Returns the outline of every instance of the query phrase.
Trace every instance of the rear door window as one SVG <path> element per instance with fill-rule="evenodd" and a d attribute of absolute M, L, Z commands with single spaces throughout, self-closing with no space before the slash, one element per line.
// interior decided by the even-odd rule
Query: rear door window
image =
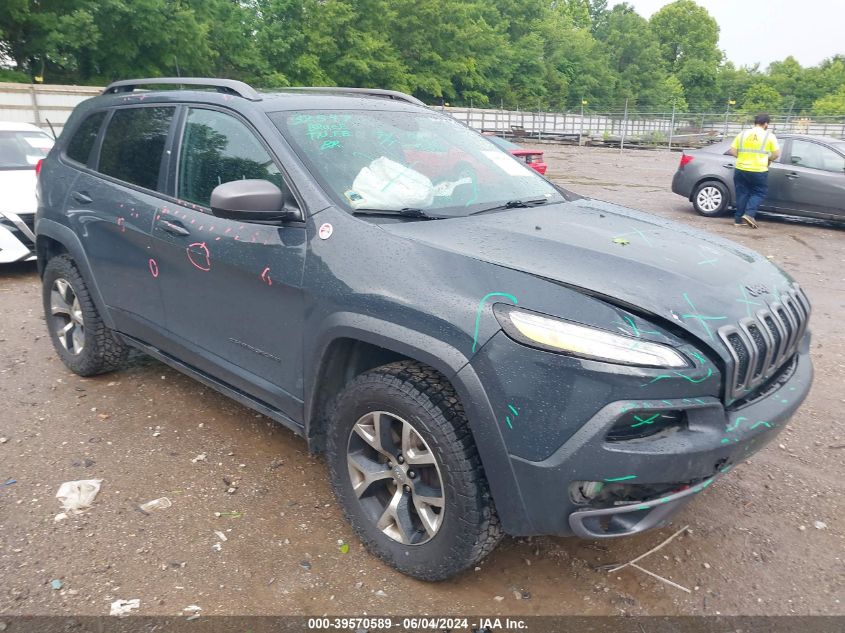
<path fill-rule="evenodd" d="M 88 163 L 91 151 L 93 147 L 99 131 L 106 114 L 105 110 L 89 115 L 76 130 L 68 144 L 65 154 L 69 158 L 84 165 Z"/>
<path fill-rule="evenodd" d="M 161 164 L 169 130 L 175 111 L 175 107 L 140 107 L 116 109 L 109 123 L 101 147 L 98 172 L 153 191 L 157 189 Z"/>
<path fill-rule="evenodd" d="M 818 144 L 797 139 L 794 139 L 792 144 L 791 153 L 791 164 L 809 168 L 842 173 L 845 169 L 845 158 L 828 148 Z"/>
<path fill-rule="evenodd" d="M 180 150 L 177 195 L 180 199 L 208 207 L 212 190 L 219 185 L 230 181 L 248 179 L 259 179 L 268 180 L 284 190 L 285 186 L 281 173 L 269 153 L 251 130 L 236 118 L 218 111 L 192 108 L 188 113 Z"/>

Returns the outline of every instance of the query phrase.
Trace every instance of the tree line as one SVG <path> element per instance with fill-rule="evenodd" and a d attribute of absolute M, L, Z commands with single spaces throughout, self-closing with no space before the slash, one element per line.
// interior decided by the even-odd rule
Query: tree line
<path fill-rule="evenodd" d="M 566 111 L 583 107 L 596 111 L 618 110 L 625 104 L 640 111 L 740 111 L 789 111 L 795 115 L 845 114 L 845 55 L 837 55 L 807 69 L 790 56 L 767 67 L 735 67 L 718 48 L 719 24 L 692 0 L 675 0 L 646 20 L 625 3 L 609 7 L 605 0 L 5 0 L 0 5 L 0 81 L 11 81 L 100 85 L 119 79 L 145 76 L 214 76 L 241 79 L 263 89 L 300 85 L 336 85 L 391 88 L 413 94 L 428 103 Z"/>

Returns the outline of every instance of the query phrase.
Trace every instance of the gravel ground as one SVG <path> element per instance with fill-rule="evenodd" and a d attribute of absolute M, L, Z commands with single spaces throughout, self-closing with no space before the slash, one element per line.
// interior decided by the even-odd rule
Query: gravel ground
<path fill-rule="evenodd" d="M 845 430 L 841 415 L 845 402 L 845 342 L 840 325 L 845 303 L 845 231 L 816 224 L 764 219 L 758 231 L 733 229 L 730 219 L 709 220 L 695 215 L 689 203 L 668 191 L 678 155 L 660 151 L 625 151 L 545 145 L 550 177 L 577 192 L 645 210 L 727 236 L 770 256 L 795 276 L 814 302 L 812 351 L 817 374 L 809 399 L 774 443 L 718 481 L 684 509 L 671 527 L 622 540 L 592 541 L 559 538 L 507 539 L 481 566 L 445 583 L 427 584 L 404 577 L 365 553 L 334 503 L 321 459 L 309 456 L 303 439 L 149 358 L 137 355 L 123 371 L 88 380 L 69 373 L 53 352 L 43 322 L 38 278 L 33 265 L 0 267 L 0 555 L 0 614 L 107 615 L 112 600 L 140 598 L 140 615 L 180 615 L 189 604 L 202 607 L 201 614 L 578 614 L 582 615 L 767 614 L 845 614 L 845 533 L 841 476 L 845 465 Z M 102 478 L 102 490 L 90 512 L 56 523 L 58 486 L 66 480 Z M 611 575 L 597 568 L 642 554 L 686 524 L 691 530 L 643 562 L 649 570 L 693 590 L 689 595 L 630 568 Z M 137 505 L 166 495 L 173 506 L 143 514 Z"/>

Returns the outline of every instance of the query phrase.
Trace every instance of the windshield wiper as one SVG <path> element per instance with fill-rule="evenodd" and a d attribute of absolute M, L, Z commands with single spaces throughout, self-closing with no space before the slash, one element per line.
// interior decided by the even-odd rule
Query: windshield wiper
<path fill-rule="evenodd" d="M 431 220 L 442 219 L 442 216 L 434 216 L 430 215 L 423 210 L 418 208 L 386 209 L 364 208 L 358 208 L 353 211 L 354 214 L 379 215 L 397 215 L 405 217 Z"/>
<path fill-rule="evenodd" d="M 482 209 L 474 212 L 468 215 L 474 215 L 491 211 L 516 208 L 525 208 L 543 205 L 549 202 L 549 198 L 543 197 L 542 198 L 528 199 L 524 200 L 520 199 L 511 200 L 505 203 Z"/>

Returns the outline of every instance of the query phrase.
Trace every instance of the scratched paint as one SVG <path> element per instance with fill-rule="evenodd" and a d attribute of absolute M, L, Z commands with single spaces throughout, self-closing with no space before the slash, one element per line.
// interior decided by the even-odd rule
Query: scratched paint
<path fill-rule="evenodd" d="M 501 297 L 506 298 L 512 301 L 514 305 L 518 305 L 518 300 L 514 295 L 502 292 L 491 292 L 484 296 L 479 303 L 476 312 L 476 316 L 474 334 L 473 336 L 472 353 L 475 353 L 477 345 L 481 318 L 484 309 L 484 305 L 487 300 L 494 297 Z"/>

